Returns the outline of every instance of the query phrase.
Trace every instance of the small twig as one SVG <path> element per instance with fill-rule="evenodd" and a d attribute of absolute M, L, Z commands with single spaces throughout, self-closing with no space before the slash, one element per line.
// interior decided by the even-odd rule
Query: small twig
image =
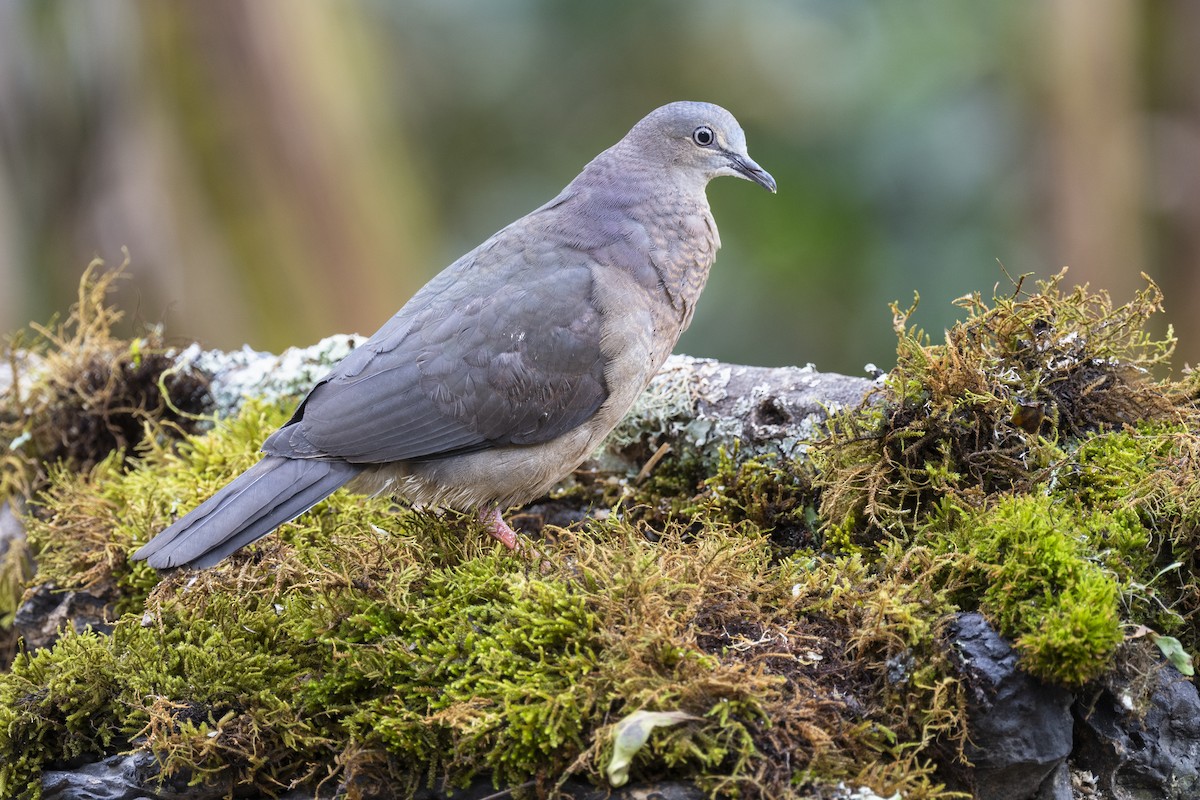
<path fill-rule="evenodd" d="M 1002 272 L 1014 287 L 1012 298 L 1015 301 L 1021 293 L 1022 287 L 1027 275 L 1022 273 L 1015 281 L 1002 262 L 998 258 L 997 262 Z"/>
<path fill-rule="evenodd" d="M 666 454 L 670 452 L 671 447 L 669 442 L 665 442 L 656 450 L 639 471 L 634 480 L 634 485 L 640 485 L 643 481 L 647 479 L 653 470 Z"/>
<path fill-rule="evenodd" d="M 503 798 L 510 797 L 514 791 L 533 787 L 537 781 L 531 780 L 517 786 L 508 788 L 478 799 L 481 800 L 503 800 Z"/>

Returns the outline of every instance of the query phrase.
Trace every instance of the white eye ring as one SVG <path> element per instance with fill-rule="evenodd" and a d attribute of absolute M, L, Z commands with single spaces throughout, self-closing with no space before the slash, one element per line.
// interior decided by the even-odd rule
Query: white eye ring
<path fill-rule="evenodd" d="M 715 135 L 710 127 L 701 125 L 692 132 L 692 139 L 695 144 L 702 147 L 710 147 L 715 141 Z"/>

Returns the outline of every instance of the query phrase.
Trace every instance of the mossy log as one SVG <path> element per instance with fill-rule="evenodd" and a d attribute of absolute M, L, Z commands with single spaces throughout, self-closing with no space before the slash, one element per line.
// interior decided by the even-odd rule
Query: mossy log
<path fill-rule="evenodd" d="M 1103 294 L 1061 290 L 1062 275 L 1030 292 L 962 301 L 968 317 L 934 345 L 896 309 L 897 368 L 877 379 L 823 375 L 810 368 L 760 369 L 675 357 L 594 460 L 514 518 L 533 544 L 531 558 L 498 549 L 471 518 L 340 493 L 212 570 L 163 576 L 127 558 L 141 543 L 253 461 L 257 444 L 288 417 L 299 394 L 358 339 L 339 336 L 280 357 L 170 350 L 156 332 L 128 341 L 112 337 L 95 288 L 82 290 L 79 309 L 36 348 L 13 352 L 0 425 L 6 494 L 18 500 L 28 545 L 8 548 L 1 585 L 24 589 L 25 604 L 102 606 L 105 627 L 67 624 L 18 651 L 0 679 L 0 796 L 35 797 L 71 763 L 153 766 L 138 782 L 234 795 L 340 792 L 356 797 L 420 796 L 465 786 L 550 797 L 578 781 L 611 788 L 630 778 L 746 798 L 1069 796 L 1072 783 L 1115 796 L 1135 785 L 1167 800 L 1200 787 L 1200 700 L 1189 677 L 1200 636 L 1199 381 L 1164 374 L 1172 340 L 1145 331 L 1161 299 L 1152 284 L 1129 305 L 1114 307 Z"/>

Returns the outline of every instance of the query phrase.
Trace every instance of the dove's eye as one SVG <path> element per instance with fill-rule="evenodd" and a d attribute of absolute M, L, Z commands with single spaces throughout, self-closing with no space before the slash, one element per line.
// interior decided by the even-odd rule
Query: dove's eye
<path fill-rule="evenodd" d="M 712 145 L 715 139 L 712 129 L 707 126 L 700 126 L 693 131 L 692 138 L 697 146 L 706 147 Z"/>

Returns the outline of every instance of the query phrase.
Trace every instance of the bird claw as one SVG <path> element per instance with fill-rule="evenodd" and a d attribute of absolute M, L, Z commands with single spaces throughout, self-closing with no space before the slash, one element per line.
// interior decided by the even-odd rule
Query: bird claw
<path fill-rule="evenodd" d="M 494 507 L 489 510 L 480 510 L 479 517 L 489 535 L 501 542 L 509 550 L 518 551 L 522 549 L 517 533 L 505 522 L 498 507 Z"/>
<path fill-rule="evenodd" d="M 480 510 L 478 517 L 490 536 L 498 540 L 510 550 L 531 561 L 541 575 L 550 575 L 554 570 L 554 564 L 537 545 L 529 540 L 520 540 L 518 535 L 503 519 L 499 508 L 493 508 L 489 510 Z"/>

